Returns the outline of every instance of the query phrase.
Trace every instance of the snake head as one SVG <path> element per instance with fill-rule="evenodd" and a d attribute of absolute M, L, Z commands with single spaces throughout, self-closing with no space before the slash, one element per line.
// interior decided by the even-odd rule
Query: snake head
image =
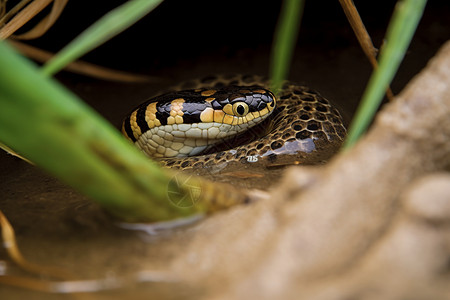
<path fill-rule="evenodd" d="M 276 99 L 273 93 L 259 86 L 244 87 L 240 86 L 230 86 L 220 89 L 201 89 L 180 91 L 166 94 L 153 98 L 142 104 L 129 115 L 123 123 L 122 132 L 150 157 L 179 157 L 196 155 L 216 144 L 221 143 L 225 140 L 242 133 L 266 119 L 274 110 L 276 106 Z"/>

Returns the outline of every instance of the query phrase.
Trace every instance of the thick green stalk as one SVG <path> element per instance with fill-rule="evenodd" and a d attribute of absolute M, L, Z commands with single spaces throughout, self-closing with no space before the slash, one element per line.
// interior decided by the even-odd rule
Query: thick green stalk
<path fill-rule="evenodd" d="M 182 217 L 206 211 L 207 203 L 193 199 L 192 189 L 202 189 L 203 182 L 194 178 L 188 180 L 181 174 L 178 181 L 172 181 L 173 174 L 159 168 L 122 137 L 118 131 L 70 92 L 53 80 L 45 76 L 31 63 L 18 55 L 4 42 L 0 42 L 0 141 L 62 180 L 71 185 L 98 202 L 114 215 L 126 221 L 158 221 Z M 195 201 L 197 205 L 185 205 Z"/>

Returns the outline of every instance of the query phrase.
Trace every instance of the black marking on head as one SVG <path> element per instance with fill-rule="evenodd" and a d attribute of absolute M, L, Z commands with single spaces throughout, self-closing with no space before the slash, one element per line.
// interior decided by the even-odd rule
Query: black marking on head
<path fill-rule="evenodd" d="M 156 105 L 156 111 L 155 115 L 156 117 L 160 122 L 162 126 L 165 125 L 167 125 L 167 118 L 170 116 L 171 106 L 170 102 L 166 101 L 164 102 L 158 102 Z M 172 98 L 172 100 L 175 100 L 177 98 Z"/>
<path fill-rule="evenodd" d="M 142 133 L 143 133 L 149 130 L 150 129 L 145 119 L 145 114 L 147 107 L 147 105 L 141 105 L 137 110 L 136 117 L 136 121 Z"/>
<path fill-rule="evenodd" d="M 222 104 L 217 100 L 213 100 L 211 103 L 212 108 L 215 110 L 220 110 L 222 109 L 224 105 Z"/>
<path fill-rule="evenodd" d="M 203 110 L 207 107 L 211 107 L 209 103 L 202 103 L 190 102 L 188 98 L 187 102 L 183 103 L 183 123 L 190 124 L 196 123 L 200 123 L 201 122 L 200 115 Z"/>
<path fill-rule="evenodd" d="M 257 109 L 260 111 L 266 108 L 267 107 L 267 103 L 266 102 L 260 101 L 258 104 Z"/>
<path fill-rule="evenodd" d="M 131 122 L 130 118 L 131 114 L 127 116 L 123 123 L 123 126 L 124 130 L 129 138 L 131 139 L 133 143 L 137 141 L 135 137 L 134 136 L 133 131 L 131 127 Z"/>

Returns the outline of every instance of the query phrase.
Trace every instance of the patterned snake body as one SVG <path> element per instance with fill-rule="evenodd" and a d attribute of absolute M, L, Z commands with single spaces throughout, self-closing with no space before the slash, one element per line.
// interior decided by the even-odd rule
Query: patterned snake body
<path fill-rule="evenodd" d="M 308 88 L 287 82 L 280 92 L 277 99 L 268 89 L 268 82 L 257 76 L 247 76 L 240 75 L 229 77 L 223 76 L 209 77 L 186 83 L 177 87 L 174 92 L 155 97 L 137 107 L 123 122 L 122 133 L 133 142 L 147 155 L 157 159 L 165 166 L 181 169 L 197 169 L 225 165 L 229 163 L 253 165 L 261 162 L 265 165 L 284 163 L 285 159 L 294 160 L 298 163 L 311 164 L 321 163 L 338 150 L 346 134 L 341 115 L 326 99 Z"/>

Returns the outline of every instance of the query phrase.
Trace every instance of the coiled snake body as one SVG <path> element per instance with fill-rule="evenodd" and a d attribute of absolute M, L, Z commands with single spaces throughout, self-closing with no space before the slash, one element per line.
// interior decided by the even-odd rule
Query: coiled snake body
<path fill-rule="evenodd" d="M 183 169 L 201 169 L 227 165 L 231 163 L 242 165 L 254 165 L 259 164 L 265 166 L 293 162 L 307 164 L 321 163 L 338 150 L 345 136 L 346 131 L 340 114 L 326 99 L 308 88 L 286 82 L 278 95 L 278 100 L 268 89 L 268 83 L 260 77 L 239 75 L 230 77 L 222 76 L 209 77 L 186 83 L 176 88 L 177 91 L 153 98 L 137 107 L 123 122 L 122 133 L 133 142 L 147 155 L 157 159 L 165 166 Z"/>

